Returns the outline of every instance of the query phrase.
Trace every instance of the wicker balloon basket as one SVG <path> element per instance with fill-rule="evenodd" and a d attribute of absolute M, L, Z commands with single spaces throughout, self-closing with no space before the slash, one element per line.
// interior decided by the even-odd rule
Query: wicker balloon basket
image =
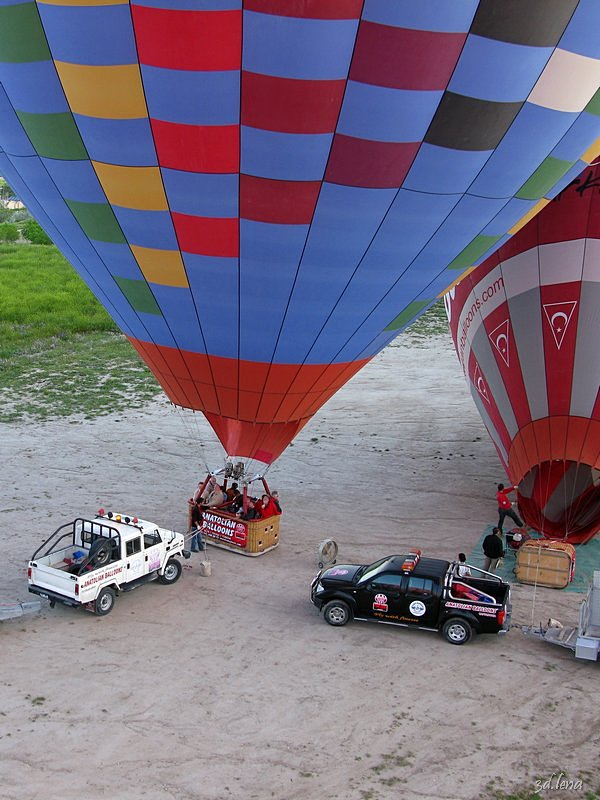
<path fill-rule="evenodd" d="M 241 520 L 233 515 L 211 509 L 203 511 L 203 517 L 201 531 L 204 538 L 210 545 L 248 556 L 259 556 L 277 547 L 279 543 L 280 514 L 269 518 L 246 521 Z M 191 516 L 192 504 L 189 508 L 191 529 Z"/>
<path fill-rule="evenodd" d="M 529 540 L 518 550 L 516 562 L 515 573 L 518 581 L 522 583 L 531 584 L 552 588 L 564 588 L 573 580 L 576 554 L 573 546 L 568 543 L 544 540 Z"/>

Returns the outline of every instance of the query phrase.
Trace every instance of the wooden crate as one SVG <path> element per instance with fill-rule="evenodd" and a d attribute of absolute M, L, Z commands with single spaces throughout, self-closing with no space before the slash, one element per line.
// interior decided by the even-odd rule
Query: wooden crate
<path fill-rule="evenodd" d="M 529 540 L 517 551 L 515 572 L 518 582 L 552 588 L 565 588 L 573 579 L 575 560 L 575 548 L 568 543 L 543 540 Z"/>

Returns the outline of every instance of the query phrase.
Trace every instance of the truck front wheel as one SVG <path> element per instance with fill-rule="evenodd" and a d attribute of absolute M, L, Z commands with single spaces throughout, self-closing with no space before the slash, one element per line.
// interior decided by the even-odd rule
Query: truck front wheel
<path fill-rule="evenodd" d="M 332 600 L 326 604 L 323 611 L 325 620 L 332 626 L 342 626 L 346 624 L 351 620 L 352 615 L 348 604 L 340 600 Z"/>
<path fill-rule="evenodd" d="M 458 618 L 452 618 L 445 622 L 442 629 L 442 633 L 447 642 L 456 645 L 462 645 L 468 642 L 472 636 L 472 628 L 468 621 Z"/>
<path fill-rule="evenodd" d="M 176 559 L 169 559 L 165 567 L 163 575 L 160 575 L 158 579 L 163 584 L 173 584 L 179 579 L 182 573 L 182 567 L 180 562 Z"/>
<path fill-rule="evenodd" d="M 116 597 L 114 590 L 111 588 L 106 588 L 101 591 L 96 599 L 94 610 L 97 615 L 107 615 L 113 608 L 115 603 Z"/>

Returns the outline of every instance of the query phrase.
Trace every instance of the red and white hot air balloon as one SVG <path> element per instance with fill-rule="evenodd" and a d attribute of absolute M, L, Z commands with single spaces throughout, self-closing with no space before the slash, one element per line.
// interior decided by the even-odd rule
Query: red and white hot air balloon
<path fill-rule="evenodd" d="M 543 535 L 582 544 L 600 530 L 600 171 L 599 165 L 587 169 L 493 255 L 473 270 L 446 296 L 446 306 L 456 350 L 475 401 L 512 483 L 518 486 L 519 508 L 526 521 Z"/>

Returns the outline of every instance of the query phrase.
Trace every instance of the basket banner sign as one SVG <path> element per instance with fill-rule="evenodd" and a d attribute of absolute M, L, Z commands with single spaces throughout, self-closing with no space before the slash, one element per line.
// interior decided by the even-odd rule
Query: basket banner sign
<path fill-rule="evenodd" d="M 246 523 L 238 519 L 222 516 L 206 510 L 203 514 L 203 519 L 201 528 L 202 534 L 210 538 L 225 542 L 232 545 L 240 547 L 246 547 L 248 538 L 248 527 Z"/>

